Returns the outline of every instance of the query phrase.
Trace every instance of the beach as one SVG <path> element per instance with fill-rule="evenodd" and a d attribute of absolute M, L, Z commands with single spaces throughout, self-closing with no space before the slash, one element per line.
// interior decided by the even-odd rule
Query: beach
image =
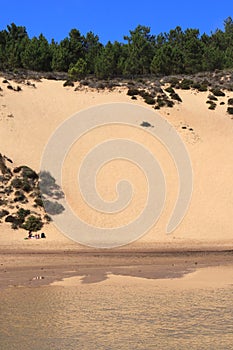
<path fill-rule="evenodd" d="M 82 276 L 82 283 L 97 283 L 109 279 L 108 275 L 135 277 L 148 280 L 166 280 L 175 279 L 178 286 L 183 277 L 197 271 L 205 269 L 218 267 L 220 271 L 226 267 L 233 270 L 232 259 L 232 251 L 207 252 L 193 251 L 189 251 L 157 252 L 153 250 L 148 251 L 116 250 L 108 251 L 98 250 L 94 251 L 90 250 L 78 251 L 30 251 L 5 251 L 1 249 L 0 255 L 1 259 L 0 274 L 1 288 L 24 286 L 33 286 L 48 285 L 54 282 L 60 281 L 65 278 L 77 276 Z M 232 275 L 227 278 L 227 284 L 232 284 Z M 217 276 L 221 279 L 221 273 Z M 214 278 L 212 282 L 216 282 Z"/>

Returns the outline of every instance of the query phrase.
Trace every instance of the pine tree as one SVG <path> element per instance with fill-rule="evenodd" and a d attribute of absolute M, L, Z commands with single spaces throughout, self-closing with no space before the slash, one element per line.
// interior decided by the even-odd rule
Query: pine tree
<path fill-rule="evenodd" d="M 5 66 L 8 68 L 12 69 L 17 68 L 22 68 L 21 55 L 25 48 L 26 42 L 27 44 L 28 36 L 26 30 L 26 28 L 21 26 L 16 26 L 13 22 L 12 24 L 7 26 L 7 31 L 5 31 L 5 38 L 6 42 L 5 47 Z"/>
<path fill-rule="evenodd" d="M 50 71 L 51 69 L 51 64 L 52 56 L 49 44 L 46 38 L 41 34 L 38 38 L 34 37 L 30 40 L 28 39 L 26 44 L 25 49 L 21 56 L 22 57 L 22 61 L 23 67 L 29 69 L 37 71 Z"/>
<path fill-rule="evenodd" d="M 84 39 L 84 46 L 85 60 L 87 64 L 87 69 L 90 74 L 93 74 L 95 70 L 95 62 L 103 46 L 99 41 L 99 37 L 92 32 L 88 32 L 86 35 L 86 37 Z"/>
<path fill-rule="evenodd" d="M 124 39 L 128 41 L 127 47 L 128 51 L 127 60 L 126 58 L 125 65 L 124 74 L 129 75 L 133 75 L 148 74 L 150 71 L 150 64 L 152 59 L 154 55 L 154 37 L 150 35 L 150 29 L 149 27 L 138 25 L 136 29 L 130 32 L 130 36 L 125 36 Z"/>

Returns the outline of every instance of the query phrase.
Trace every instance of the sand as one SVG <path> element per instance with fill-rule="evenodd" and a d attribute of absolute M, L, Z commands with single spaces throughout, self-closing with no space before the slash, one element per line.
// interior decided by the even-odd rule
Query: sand
<path fill-rule="evenodd" d="M 122 283 L 134 282 L 141 284 L 153 283 L 158 286 L 171 288 L 178 287 L 192 288 L 221 287 L 231 287 L 233 282 L 232 277 L 233 275 L 232 252 L 151 252 L 116 251 L 103 250 L 101 251 L 78 251 L 80 252 L 68 251 L 64 252 L 58 251 L 47 252 L 41 251 L 18 251 L 14 251 L 6 252 L 1 249 L 0 256 L 0 288 L 27 286 L 36 287 L 51 284 L 65 286 L 75 283 L 90 284 L 102 283 L 107 282 L 113 285 L 122 279 Z"/>
<path fill-rule="evenodd" d="M 152 286 L 161 288 L 176 289 L 174 290 L 181 289 L 181 290 L 188 289 L 225 288 L 232 288 L 232 284 L 233 266 L 229 266 L 219 267 L 206 267 L 190 273 L 181 277 L 173 278 L 162 278 L 154 279 L 150 278 L 131 277 L 119 275 L 117 276 L 109 273 L 106 280 L 99 282 L 104 285 L 114 286 L 125 286 L 129 285 L 137 288 L 143 285 L 145 287 Z M 83 283 L 84 276 L 80 277 L 75 276 L 73 277 L 69 277 L 59 281 L 52 282 L 50 285 L 53 286 L 59 286 L 63 287 L 78 286 Z"/>
<path fill-rule="evenodd" d="M 100 128 L 82 137 L 72 148 L 64 165 L 63 184 L 66 197 L 75 212 L 88 222 L 103 227 L 112 227 L 133 220 L 145 203 L 145 179 L 140 171 L 127 161 L 112 161 L 98 173 L 97 184 L 98 191 L 107 200 L 114 200 L 116 196 L 115 183 L 126 176 L 135 185 L 135 197 L 128 207 L 116 215 L 102 214 L 90 209 L 82 199 L 74 181 L 82 158 L 91 147 L 109 137 L 127 138 L 141 143 L 153 153 L 160 162 L 166 175 L 167 197 L 163 212 L 156 225 L 138 241 L 113 250 L 89 248 L 67 239 L 52 223 L 43 228 L 47 239 L 23 240 L 27 233 L 23 230 L 13 231 L 8 224 L 0 223 L 0 286 L 3 321 L 3 346 L 9 348 L 9 344 L 28 344 L 28 348 L 43 348 L 43 344 L 58 341 L 58 347 L 66 342 L 65 338 L 83 342 L 82 348 L 101 341 L 98 336 L 104 335 L 103 343 L 111 344 L 115 335 L 120 344 L 117 348 L 129 347 L 124 335 L 130 336 L 130 344 L 145 341 L 142 348 L 149 348 L 157 335 L 158 343 L 153 348 L 164 342 L 166 348 L 181 348 L 207 346 L 211 348 L 215 344 L 228 348 L 232 342 L 231 311 L 231 300 L 233 281 L 233 217 L 232 213 L 233 197 L 233 154 L 232 149 L 233 121 L 226 111 L 227 99 L 233 96 L 233 91 L 220 98 L 215 111 L 209 111 L 206 102 L 208 93 L 178 90 L 183 102 L 172 108 L 163 108 L 159 112 L 180 134 L 188 150 L 192 162 L 194 178 L 193 194 L 189 209 L 182 222 L 172 234 L 167 235 L 165 230 L 177 195 L 178 181 L 174 164 L 164 148 L 143 129 L 115 126 Z M 63 82 L 46 80 L 35 82 L 36 88 L 21 84 L 22 92 L 9 91 L 0 79 L 0 86 L 4 89 L 0 93 L 0 152 L 15 161 L 13 166 L 27 165 L 39 172 L 42 151 L 54 130 L 64 121 L 75 113 L 89 107 L 105 103 L 124 102 L 140 105 L 152 110 L 141 100 L 132 101 L 123 87 L 112 91 L 96 91 L 88 89 L 81 91 L 63 87 Z M 126 325 L 123 334 L 118 332 L 122 325 Z M 77 329 L 82 333 L 77 338 Z M 138 329 L 142 332 L 138 340 Z M 218 105 L 222 101 L 226 103 L 222 106 Z M 35 334 L 27 339 L 28 334 Z"/>
<path fill-rule="evenodd" d="M 178 91 L 184 103 L 176 104 L 174 108 L 163 108 L 158 112 L 173 125 L 181 136 L 188 150 L 192 162 L 194 177 L 193 195 L 189 209 L 181 224 L 171 235 L 167 235 L 165 231 L 177 194 L 177 178 L 172 161 L 158 142 L 148 135 L 145 129 L 135 132 L 135 128 L 127 128 L 108 126 L 106 130 L 102 128 L 86 135 L 77 143 L 72 151 L 73 157 L 67 158 L 64 171 L 67 178 L 64 182 L 67 198 L 73 208 L 83 219 L 104 227 L 110 227 L 124 223 L 132 219 L 140 212 L 145 194 L 143 190 L 144 181 L 137 169 L 122 162 L 118 164 L 113 163 L 104 171 L 100 174 L 100 178 L 97 182 L 98 189 L 106 199 L 114 199 L 115 193 L 112 189 L 115 181 L 127 172 L 138 192 L 135 200 L 131 206 L 117 216 L 111 215 L 104 215 L 94 212 L 82 201 L 80 197 L 74 196 L 70 180 L 74 175 L 74 169 L 78 168 L 78 161 L 74 164 L 73 160 L 78 151 L 82 155 L 92 146 L 94 141 L 106 140 L 106 136 L 125 137 L 136 140 L 153 151 L 165 170 L 168 194 L 164 210 L 157 224 L 144 236 L 136 242 L 119 249 L 146 250 L 220 250 L 233 249 L 233 218 L 232 214 L 233 196 L 232 176 L 233 166 L 232 140 L 233 136 L 233 121 L 226 111 L 226 105 L 220 106 L 221 101 L 227 102 L 228 97 L 233 97 L 233 92 L 227 92 L 226 97 L 220 97 L 215 111 L 210 111 L 206 103 L 208 92 L 199 93 L 192 91 Z M 0 152 L 14 160 L 14 166 L 25 164 L 38 171 L 43 150 L 49 138 L 55 129 L 65 120 L 75 113 L 86 108 L 104 103 L 125 102 L 140 105 L 152 109 L 141 100 L 133 101 L 126 95 L 127 89 L 119 88 L 113 91 L 95 91 L 87 88 L 83 91 L 76 91 L 70 87 L 63 88 L 63 81 L 42 80 L 42 82 L 35 82 L 36 88 L 21 84 L 22 92 L 9 91 L 4 84 L 0 84 L 3 89 L 0 98 Z M 43 229 L 47 235 L 47 240 L 40 240 L 24 241 L 25 230 L 13 231 L 5 224 L 0 224 L 0 242 L 1 250 L 44 251 L 64 251 L 89 249 L 68 239 L 51 224 Z"/>

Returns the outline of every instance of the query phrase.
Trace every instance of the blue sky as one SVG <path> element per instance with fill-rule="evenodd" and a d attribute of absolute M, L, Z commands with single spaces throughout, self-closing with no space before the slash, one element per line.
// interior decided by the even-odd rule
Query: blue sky
<path fill-rule="evenodd" d="M 104 43 L 108 40 L 115 41 L 113 40 L 123 41 L 123 36 L 128 34 L 129 30 L 134 28 L 139 24 L 150 26 L 152 34 L 158 34 L 162 32 L 168 31 L 178 25 L 184 29 L 188 28 L 198 28 L 202 32 L 209 33 L 217 28 L 223 29 L 223 21 L 229 16 L 233 17 L 233 0 L 194 0 L 196 1 L 182 0 L 153 0 L 141 1 L 136 0 L 98 1 L 60 0 L 56 1 L 52 0 L 9 0 L 1 3 L 0 22 L 0 29 L 5 29 L 6 25 L 13 22 L 18 25 L 22 25 L 26 26 L 29 36 L 38 36 L 41 32 L 50 40 L 53 38 L 58 41 L 66 37 L 72 28 L 77 28 L 84 34 L 89 31 L 92 31 L 100 37 L 100 41 Z"/>

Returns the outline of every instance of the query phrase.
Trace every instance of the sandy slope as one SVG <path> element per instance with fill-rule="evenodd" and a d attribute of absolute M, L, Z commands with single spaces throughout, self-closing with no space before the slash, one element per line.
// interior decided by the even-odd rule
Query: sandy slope
<path fill-rule="evenodd" d="M 209 111 L 206 102 L 208 93 L 197 93 L 193 91 L 178 91 L 183 100 L 183 104 L 176 104 L 174 108 L 165 108 L 159 111 L 178 131 L 186 144 L 192 161 L 194 174 L 194 185 L 192 201 L 188 212 L 181 224 L 172 235 L 165 235 L 165 228 L 171 213 L 177 193 L 177 180 L 172 162 L 159 143 L 147 135 L 146 130 L 138 131 L 114 127 L 102 128 L 95 130 L 94 134 L 85 136 L 77 143 L 72 151 L 73 156 L 67 158 L 64 170 L 65 177 L 64 186 L 67 197 L 73 208 L 83 219 L 104 227 L 111 227 L 127 222 L 140 212 L 145 199 L 144 186 L 144 180 L 141 173 L 131 165 L 125 170 L 126 165 L 123 161 L 117 165 L 113 161 L 106 170 L 101 173 L 97 185 L 99 190 L 106 199 L 114 199 L 115 194 L 112 190 L 115 181 L 126 174 L 133 182 L 137 189 L 136 198 L 125 212 L 120 212 L 118 216 L 111 216 L 92 212 L 80 199 L 78 191 L 74 192 L 70 182 L 78 165 L 73 160 L 79 154 L 83 155 L 95 141 L 106 140 L 106 135 L 131 138 L 147 146 L 157 157 L 165 170 L 168 193 L 165 209 L 158 222 L 141 240 L 128 247 L 158 248 L 201 248 L 212 247 L 233 248 L 233 217 L 232 213 L 233 203 L 233 154 L 232 150 L 233 128 L 233 121 L 226 111 L 226 105 L 220 106 L 221 101 L 227 102 L 228 96 L 233 98 L 233 93 L 227 93 L 226 97 L 219 98 L 218 105 L 215 111 Z M 38 171 L 43 148 L 54 130 L 61 123 L 75 113 L 88 107 L 104 103 L 117 102 L 127 102 L 141 105 L 151 109 L 140 100 L 132 101 L 126 94 L 126 90 L 122 88 L 112 92 L 106 91 L 74 91 L 74 88 L 64 88 L 61 81 L 49 81 L 35 82 L 36 89 L 22 84 L 22 92 L 9 91 L 4 84 L 0 83 L 2 90 L 0 100 L 0 152 L 13 159 L 15 166 L 25 164 Z M 13 232 L 4 223 L 0 228 L 0 243 L 2 247 L 9 247 L 13 248 L 70 249 L 79 248 L 77 244 L 67 239 L 51 225 L 45 228 L 48 237 L 47 241 L 24 241 L 25 232 Z"/>

